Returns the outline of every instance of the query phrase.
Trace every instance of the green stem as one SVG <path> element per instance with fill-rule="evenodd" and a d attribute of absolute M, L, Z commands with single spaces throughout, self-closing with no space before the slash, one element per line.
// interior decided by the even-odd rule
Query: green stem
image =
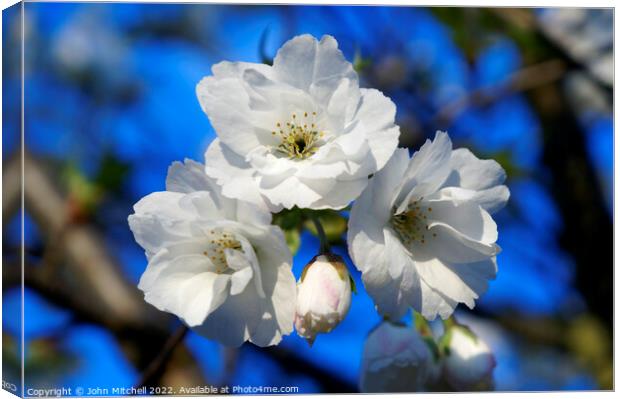
<path fill-rule="evenodd" d="M 449 318 L 442 321 L 443 322 L 444 330 L 446 330 L 446 331 L 450 328 L 459 324 L 456 320 L 454 316 L 453 315 L 449 317 Z"/>
<path fill-rule="evenodd" d="M 330 252 L 330 248 L 325 232 L 321 223 L 318 217 L 311 212 L 309 216 L 315 226 L 320 242 L 320 253 L 325 254 Z"/>
<path fill-rule="evenodd" d="M 431 333 L 430 327 L 427 320 L 418 312 L 414 310 L 411 311 L 413 311 L 414 319 L 414 325 L 418 332 L 423 336 L 432 336 L 432 331 Z"/>

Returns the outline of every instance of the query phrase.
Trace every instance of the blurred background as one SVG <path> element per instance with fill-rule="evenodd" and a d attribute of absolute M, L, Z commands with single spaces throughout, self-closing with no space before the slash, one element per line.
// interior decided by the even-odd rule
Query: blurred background
<path fill-rule="evenodd" d="M 495 158 L 506 170 L 512 196 L 508 206 L 495 216 L 500 234 L 499 274 L 473 311 L 459 307 L 456 316 L 487 341 L 496 354 L 495 388 L 502 391 L 612 389 L 613 201 L 613 11 L 609 9 L 525 9 L 189 5 L 25 3 L 25 253 L 24 336 L 26 388 L 46 388 L 59 386 L 108 387 L 131 386 L 145 379 L 145 372 L 180 323 L 145 303 L 135 285 L 147 263 L 143 252 L 133 239 L 126 221 L 134 203 L 149 192 L 163 190 L 168 164 L 186 157 L 203 162 L 203 153 L 215 135 L 195 96 L 195 85 L 220 60 L 268 62 L 283 43 L 296 34 L 333 35 L 359 72 L 362 86 L 379 88 L 398 105 L 397 122 L 402 128 L 401 146 L 417 148 L 438 129 L 447 130 L 457 147 L 466 146 L 481 158 Z M 356 391 L 363 344 L 368 332 L 381 320 L 348 257 L 358 288 L 349 315 L 332 333 L 319 337 L 312 348 L 294 333 L 275 348 L 261 349 L 249 344 L 232 350 L 191 333 L 146 377 L 151 385 L 296 385 L 301 393 Z M 19 10 L 14 7 L 3 12 L 3 313 L 3 380 L 19 381 L 20 325 L 19 105 Z M 318 240 L 304 228 L 294 231 L 291 241 L 301 243 L 293 261 L 296 278 L 318 248 Z M 334 223 L 335 251 L 346 257 L 346 248 Z"/>

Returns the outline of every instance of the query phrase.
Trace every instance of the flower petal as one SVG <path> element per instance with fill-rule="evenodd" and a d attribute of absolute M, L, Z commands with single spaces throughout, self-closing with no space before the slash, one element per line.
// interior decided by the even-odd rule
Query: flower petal
<path fill-rule="evenodd" d="M 423 207 L 428 207 L 427 231 L 421 240 L 415 241 L 412 245 L 412 252 L 416 261 L 426 261 L 436 257 L 450 263 L 467 263 L 480 261 L 497 254 L 501 250 L 495 243 L 497 239 L 497 226 L 489 214 L 475 202 L 452 196 L 456 192 L 467 192 L 467 190 L 444 189 L 435 197 L 423 203 Z"/>
<path fill-rule="evenodd" d="M 234 62 L 224 61 L 212 66 L 213 77 L 222 78 L 239 78 L 246 70 L 254 70 L 271 79 L 273 75 L 273 69 L 269 65 L 260 63 Z"/>
<path fill-rule="evenodd" d="M 494 160 L 482 160 L 478 158 L 468 149 L 464 148 L 453 150 L 450 160 L 450 165 L 454 172 L 446 184 L 448 186 L 456 186 L 468 189 L 477 190 L 486 189 L 503 183 L 506 177 L 504 169 Z"/>
<path fill-rule="evenodd" d="M 422 299 L 422 305 L 420 309 L 416 309 L 428 320 L 434 320 L 439 315 L 442 319 L 446 319 L 451 316 L 458 303 L 450 299 L 438 292 L 434 290 L 421 278 L 420 283 Z"/>
<path fill-rule="evenodd" d="M 256 327 L 260 321 L 263 304 L 261 300 L 257 300 L 257 295 L 253 284 L 248 284 L 243 292 L 237 295 L 230 296 L 213 312 L 204 321 L 201 325 L 194 327 L 194 331 L 207 338 L 215 340 L 227 346 L 237 347 L 251 338 L 251 333 Z"/>
<path fill-rule="evenodd" d="M 165 192 L 156 192 L 148 195 L 134 205 L 135 214 L 130 215 L 128 218 L 129 226 L 138 244 L 147 251 L 148 256 L 156 253 L 162 248 L 171 243 L 188 239 L 191 235 L 189 224 L 187 222 L 192 215 L 187 210 L 181 208 L 179 204 L 183 194 L 179 193 Z"/>
<path fill-rule="evenodd" d="M 475 202 L 469 201 L 465 197 L 459 196 L 463 193 L 467 194 L 465 190 L 445 189 L 440 192 L 438 196 L 425 202 L 432 211 L 427 212 L 429 223 L 429 229 L 435 223 L 439 223 L 451 226 L 456 230 L 474 240 L 478 240 L 487 244 L 495 242 L 498 237 L 497 230 L 497 226 L 490 215 Z"/>
<path fill-rule="evenodd" d="M 147 268 L 141 277 L 138 287 L 143 291 L 150 290 L 153 285 L 156 281 L 163 269 L 169 267 L 169 261 L 182 256 L 198 256 L 198 260 L 205 261 L 198 266 L 197 272 L 212 271 L 215 269 L 202 254 L 205 244 L 202 240 L 195 238 L 171 244 L 165 248 L 157 252 L 150 260 Z M 194 264 L 187 264 L 190 269 Z M 184 270 L 182 266 L 180 270 Z"/>
<path fill-rule="evenodd" d="M 176 314 L 181 318 L 191 327 L 201 324 L 207 316 L 221 305 L 226 298 L 226 291 L 230 277 L 226 275 L 221 275 L 208 271 L 206 264 L 206 257 L 199 255 L 185 255 L 170 259 L 164 257 L 158 258 L 149 263 L 144 279 L 148 279 L 149 267 L 158 269 L 157 278 L 153 280 L 149 286 L 141 282 L 139 288 L 145 292 L 145 300 L 161 310 Z M 166 263 L 162 266 L 156 265 L 159 261 Z"/>
<path fill-rule="evenodd" d="M 453 151 L 450 161 L 451 166 L 453 170 L 445 183 L 445 187 L 459 187 L 472 190 L 476 193 L 471 198 L 480 204 L 483 208 L 492 214 L 498 211 L 504 207 L 510 197 L 510 193 L 507 187 L 501 184 L 506 179 L 506 174 L 502 167 L 494 160 L 480 160 L 467 149 L 458 149 Z"/>
<path fill-rule="evenodd" d="M 166 190 L 171 192 L 188 193 L 196 191 L 219 191 L 219 189 L 211 179 L 209 179 L 205 172 L 205 165 L 187 158 L 183 163 L 176 161 L 172 163 L 168 169 L 168 173 L 166 179 Z"/>
<path fill-rule="evenodd" d="M 387 97 L 383 95 L 380 91 L 372 89 L 361 89 L 362 96 L 359 107 L 354 118 L 360 120 L 363 125 L 369 145 L 372 154 L 378 171 L 383 168 L 397 147 L 400 134 L 400 128 L 394 125 L 396 110 L 395 104 Z"/>
<path fill-rule="evenodd" d="M 261 194 L 267 198 L 270 204 L 270 208 L 279 208 L 283 207 L 287 209 L 291 209 L 295 206 L 302 208 L 309 208 L 312 203 L 321 199 L 321 194 L 313 190 L 307 185 L 294 176 L 292 176 L 287 178 L 275 187 L 261 187 Z"/>
<path fill-rule="evenodd" d="M 402 244 L 396 235 L 389 228 L 385 228 L 384 235 L 386 244 L 385 251 L 385 255 L 388 260 L 388 270 L 391 277 L 399 282 L 399 289 L 398 296 L 411 307 L 415 308 L 419 308 L 421 303 L 420 288 L 420 278 L 414 261 L 410 253 Z"/>
<path fill-rule="evenodd" d="M 398 320 L 404 316 L 409 308 L 408 304 L 403 297 L 400 290 L 400 279 L 394 279 L 389 275 L 387 264 L 378 264 L 373 267 L 369 267 L 362 275 L 363 284 L 365 289 L 372 298 L 379 313 L 393 320 Z"/>
<path fill-rule="evenodd" d="M 209 118 L 211 124 L 221 140 L 237 154 L 244 155 L 260 144 L 256 135 L 252 112 L 249 107 L 250 99 L 242 81 L 236 78 L 217 79 L 211 75 L 202 79 L 198 84 L 196 90 L 202 108 Z"/>
<path fill-rule="evenodd" d="M 423 197 L 431 194 L 437 191 L 442 185 L 448 176 L 451 170 L 449 164 L 452 148 L 451 140 L 445 132 L 437 132 L 435 137 L 432 142 L 428 140 L 412 157 L 395 201 L 395 205 L 397 205 L 397 214 L 402 213 L 413 199 Z"/>
<path fill-rule="evenodd" d="M 425 261 L 416 261 L 415 264 L 421 278 L 431 287 L 436 291 L 440 292 L 445 296 L 456 302 L 465 303 L 471 310 L 474 306 L 474 300 L 478 298 L 479 294 L 466 285 L 457 273 L 443 262 L 436 258 L 432 258 Z M 466 267 L 464 264 L 461 270 Z"/>
<path fill-rule="evenodd" d="M 504 208 L 510 197 L 510 192 L 506 185 L 499 185 L 488 189 L 477 191 L 472 199 L 478 203 L 481 207 L 491 214 L 492 214 Z"/>
<path fill-rule="evenodd" d="M 241 268 L 241 269 L 233 273 L 231 277 L 231 284 L 230 295 L 237 295 L 241 293 L 246 287 L 251 280 L 253 276 L 252 268 L 247 265 L 248 267 Z M 243 258 L 237 255 L 233 255 L 233 257 L 229 260 L 233 260 L 235 258 Z M 228 259 L 228 253 L 227 255 L 227 261 Z"/>
<path fill-rule="evenodd" d="M 367 185 L 368 181 L 366 177 L 356 180 L 345 180 L 335 179 L 330 182 L 325 180 L 317 180 L 303 179 L 303 182 L 314 191 L 319 191 L 318 185 L 321 184 L 334 187 L 335 188 L 328 191 L 321 191 L 326 193 L 319 199 L 311 204 L 308 208 L 313 209 L 340 209 L 346 207 L 349 203 L 357 198 Z"/>
<path fill-rule="evenodd" d="M 338 47 L 336 40 L 330 36 L 323 36 L 320 42 L 310 35 L 302 35 L 294 38 L 285 43 L 279 50 L 274 60 L 273 68 L 277 77 L 290 85 L 309 92 L 312 86 L 319 88 L 330 88 L 332 93 L 336 88 L 342 78 L 357 80 L 357 75 Z M 329 91 L 321 96 L 325 104 L 331 94 Z"/>
<path fill-rule="evenodd" d="M 406 270 L 394 279 L 390 274 L 388 259 L 390 253 L 386 250 L 384 227 L 388 222 L 391 216 L 390 208 L 394 190 L 399 184 L 409 162 L 409 157 L 407 149 L 398 149 L 385 167 L 372 178 L 366 189 L 353 205 L 349 219 L 347 236 L 348 250 L 356 268 L 362 272 L 362 279 L 366 290 L 372 298 L 379 313 L 398 319 L 406 313 L 409 305 L 401 290 L 410 288 L 414 291 L 415 282 L 411 270 Z M 409 290 L 410 297 L 416 297 Z"/>
<path fill-rule="evenodd" d="M 291 269 L 290 264 L 283 263 L 276 269 L 273 275 L 271 271 L 265 272 L 264 277 L 266 290 L 271 301 L 267 302 L 262 316 L 251 337 L 251 342 L 261 347 L 273 345 L 277 345 L 281 340 L 283 336 L 291 333 L 293 329 L 294 316 L 296 301 L 295 302 L 296 288 L 295 279 Z"/>
<path fill-rule="evenodd" d="M 366 249 L 371 241 L 383 245 L 384 241 L 383 227 L 388 223 L 391 216 L 391 203 L 396 189 L 399 185 L 409 162 L 409 157 L 407 149 L 397 149 L 392 157 L 383 169 L 371 178 L 366 188 L 353 205 L 348 224 L 347 241 L 349 245 L 349 253 L 359 271 L 365 271 L 367 266 L 375 262 L 368 258 Z"/>
<path fill-rule="evenodd" d="M 258 186 L 258 182 L 254 176 L 254 171 L 246 161 L 231 150 L 218 139 L 215 139 L 208 148 L 205 154 L 207 175 L 216 180 L 217 184 L 221 186 L 223 195 L 229 198 L 243 199 L 256 205 L 263 209 L 267 209 L 267 205 L 260 193 Z"/>

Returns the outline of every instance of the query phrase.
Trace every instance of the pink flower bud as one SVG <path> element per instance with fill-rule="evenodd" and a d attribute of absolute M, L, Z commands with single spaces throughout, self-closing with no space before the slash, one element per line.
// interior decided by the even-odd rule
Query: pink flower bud
<path fill-rule="evenodd" d="M 341 257 L 330 253 L 316 256 L 305 268 L 297 285 L 297 299 L 295 325 L 298 335 L 307 339 L 311 345 L 314 341 L 317 334 L 329 332 L 338 325 L 348 312 L 351 301 L 351 286 L 350 277 L 346 265 Z"/>

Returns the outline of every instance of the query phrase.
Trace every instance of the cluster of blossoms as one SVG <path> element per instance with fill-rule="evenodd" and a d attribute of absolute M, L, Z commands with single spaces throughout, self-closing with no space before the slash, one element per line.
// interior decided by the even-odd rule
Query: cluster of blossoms
<path fill-rule="evenodd" d="M 396 106 L 378 90 L 360 88 L 356 71 L 344 57 L 333 37 L 325 36 L 319 41 L 306 34 L 284 43 L 271 65 L 237 62 L 220 62 L 197 86 L 197 97 L 217 135 L 205 153 L 205 165 L 189 160 L 173 163 L 168 172 L 165 192 L 155 192 L 138 201 L 128 222 L 137 242 L 145 249 L 148 265 L 138 284 L 149 304 L 176 315 L 195 332 L 226 345 L 238 346 L 247 341 L 259 346 L 275 345 L 294 329 L 312 344 L 317 334 L 330 332 L 345 317 L 351 302 L 351 278 L 343 259 L 324 249 L 306 267 L 296 284 L 292 271 L 292 257 L 281 229 L 272 224 L 272 214 L 297 207 L 311 213 L 323 209 L 341 210 L 353 202 L 347 232 L 348 251 L 378 312 L 387 320 L 398 321 L 411 308 L 427 319 L 448 318 L 460 302 L 472 308 L 497 271 L 497 226 L 490 215 L 504 206 L 509 196 L 503 169 L 493 160 L 481 160 L 465 149 L 454 150 L 448 134 L 440 132 L 410 157 L 408 150 L 397 148 L 400 133 L 395 121 Z M 370 335 L 364 353 L 366 376 L 388 371 L 398 377 L 391 364 L 407 370 L 420 367 L 434 358 L 413 330 L 385 322 Z M 420 390 L 439 373 L 424 365 L 424 373 L 417 373 L 415 388 Z M 442 364 L 448 376 L 468 359 L 451 356 Z M 361 385 L 364 390 L 382 389 L 365 376 Z M 459 348 L 467 346 L 455 332 L 451 339 Z"/>
<path fill-rule="evenodd" d="M 426 324 L 417 329 L 398 323 L 384 321 L 369 334 L 364 349 L 360 385 L 361 392 L 407 392 L 456 390 L 460 391 L 487 390 L 493 387 L 492 375 L 495 365 L 495 358 L 486 343 L 472 333 L 468 327 L 454 323 L 446 323 L 443 335 L 435 340 Z"/>

